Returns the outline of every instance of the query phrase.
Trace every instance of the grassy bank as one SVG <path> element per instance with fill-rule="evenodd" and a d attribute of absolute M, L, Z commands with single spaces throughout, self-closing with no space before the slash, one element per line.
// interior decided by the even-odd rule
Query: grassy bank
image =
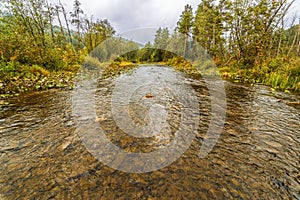
<path fill-rule="evenodd" d="M 26 92 L 35 91 L 39 91 L 51 89 L 73 89 L 74 85 L 74 79 L 77 73 L 81 66 L 79 65 L 75 65 L 69 66 L 57 71 L 50 71 L 41 66 L 35 65 L 31 66 L 27 65 L 23 65 L 16 62 L 12 62 L 8 63 L 1 63 L 0 70 L 0 100 L 6 99 L 13 96 L 17 96 L 22 93 Z M 114 62 L 109 64 L 105 63 L 101 63 L 95 58 L 87 57 L 83 65 L 101 69 L 105 70 L 102 73 L 103 77 L 107 77 L 116 76 L 133 69 L 138 65 L 131 62 Z M 0 101 L 0 105 L 5 103 L 4 101 Z"/>
<path fill-rule="evenodd" d="M 251 67 L 244 66 L 237 63 L 231 63 L 225 66 L 215 68 L 211 61 L 207 61 L 203 63 L 193 63 L 193 65 L 183 59 L 173 58 L 166 62 L 161 64 L 172 66 L 177 70 L 193 76 L 208 75 L 221 75 L 223 79 L 234 82 L 239 83 L 262 84 L 271 87 L 276 90 L 288 92 L 300 92 L 300 58 L 288 59 L 283 58 L 264 61 L 262 64 Z"/>
<path fill-rule="evenodd" d="M 73 77 L 75 76 L 79 66 L 73 66 L 56 71 L 50 71 L 44 68 L 37 65 L 29 66 L 20 64 L 16 62 L 12 62 L 3 64 L 0 68 L 0 97 L 5 98 L 11 96 L 17 95 L 24 92 L 33 91 L 45 90 L 55 88 L 65 88 L 72 89 L 73 85 Z"/>
<path fill-rule="evenodd" d="M 235 82 L 246 83 L 260 83 L 264 85 L 272 87 L 274 89 L 287 92 L 300 92 L 300 58 L 289 59 L 279 58 L 281 59 L 276 59 L 264 61 L 262 64 L 251 67 L 244 66 L 237 63 L 232 63 L 224 67 L 220 67 L 219 69 L 224 79 L 230 80 Z"/>
<path fill-rule="evenodd" d="M 80 66 L 76 65 L 66 67 L 58 71 L 50 71 L 42 67 L 36 65 L 30 66 L 26 65 L 22 65 L 18 63 L 11 62 L 0 67 L 0 99 L 30 91 L 37 91 L 58 88 L 72 89 L 74 84 L 74 78 Z M 235 63 L 231 63 L 224 67 L 220 67 L 219 71 L 223 78 L 231 81 L 243 83 L 261 83 L 278 90 L 289 92 L 300 92 L 300 59 L 299 59 L 288 60 L 280 59 L 268 61 L 254 67 L 248 68 Z M 155 63 L 158 64 L 172 66 L 177 70 L 195 77 L 203 75 L 204 72 L 210 75 L 214 75 L 218 74 L 210 61 L 203 63 L 196 63 L 192 64 L 181 58 L 173 58 L 165 62 Z M 103 69 L 102 76 L 105 77 L 117 76 L 122 73 L 127 72 L 137 67 L 137 65 L 147 63 L 135 63 L 128 61 L 117 61 L 110 63 L 101 63 L 97 58 L 87 57 L 85 60 L 84 65 Z"/>

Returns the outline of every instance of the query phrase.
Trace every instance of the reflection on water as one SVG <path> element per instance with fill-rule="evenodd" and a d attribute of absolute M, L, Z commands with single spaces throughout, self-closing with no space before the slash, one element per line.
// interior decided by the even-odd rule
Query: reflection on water
<path fill-rule="evenodd" d="M 31 93 L 19 97 L 11 101 L 16 105 L 0 112 L 0 198 L 7 199 L 89 199 L 244 199 L 300 199 L 300 121 L 299 108 L 291 105 L 287 102 L 300 101 L 300 97 L 296 95 L 273 92 L 264 86 L 249 86 L 226 83 L 227 103 L 227 114 L 225 126 L 217 144 L 209 156 L 203 159 L 198 158 L 199 150 L 208 128 L 210 117 L 210 102 L 207 89 L 203 81 L 187 78 L 186 82 L 192 86 L 198 95 L 200 108 L 200 117 L 198 133 L 190 148 L 179 159 L 169 166 L 157 171 L 147 173 L 133 174 L 117 171 L 102 164 L 91 155 L 82 144 L 77 134 L 72 112 L 71 92 L 54 90 L 45 92 Z M 159 148 L 172 140 L 173 136 L 162 134 L 155 141 L 129 136 L 124 133 L 116 126 L 110 113 L 111 105 L 110 98 L 114 84 L 113 80 L 109 79 L 99 83 L 99 88 L 96 95 L 98 116 L 103 116 L 98 120 L 112 142 L 128 151 L 149 151 Z M 180 115 L 174 102 L 173 119 L 168 119 L 170 129 L 176 129 L 176 123 Z M 137 104 L 131 112 L 141 113 Z"/>

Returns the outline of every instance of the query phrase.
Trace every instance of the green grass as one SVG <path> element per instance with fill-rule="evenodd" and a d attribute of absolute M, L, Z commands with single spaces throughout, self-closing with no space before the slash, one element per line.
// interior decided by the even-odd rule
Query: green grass
<path fill-rule="evenodd" d="M 280 58 L 268 60 L 259 65 L 255 66 L 251 68 L 246 68 L 236 63 L 232 63 L 219 69 L 224 79 L 228 79 L 235 82 L 254 83 L 261 83 L 265 85 L 269 86 L 277 90 L 285 91 L 300 92 L 300 58 L 291 58 L 289 59 Z"/>

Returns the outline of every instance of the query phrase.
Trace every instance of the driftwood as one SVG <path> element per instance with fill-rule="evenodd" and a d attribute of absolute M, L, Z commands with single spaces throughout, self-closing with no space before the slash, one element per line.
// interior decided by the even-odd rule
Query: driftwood
<path fill-rule="evenodd" d="M 287 105 L 299 105 L 300 107 L 300 102 L 287 102 Z"/>

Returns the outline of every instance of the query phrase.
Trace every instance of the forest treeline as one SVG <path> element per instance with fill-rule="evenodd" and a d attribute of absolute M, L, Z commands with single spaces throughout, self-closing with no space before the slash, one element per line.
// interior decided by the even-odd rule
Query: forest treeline
<path fill-rule="evenodd" d="M 300 91 L 300 27 L 298 19 L 292 16 L 290 10 L 294 2 L 285 0 L 258 0 L 254 1 L 242 0 L 201 0 L 195 12 L 190 5 L 186 5 L 182 13 L 175 29 L 171 31 L 166 28 L 159 28 L 156 33 L 154 43 L 147 43 L 142 49 L 137 43 L 123 39 L 117 36 L 116 32 L 107 19 L 96 19 L 92 16 L 87 16 L 82 9 L 80 1 L 75 0 L 72 11 L 68 12 L 65 5 L 61 2 L 55 3 L 49 0 L 1 0 L 0 21 L 0 93 L 21 92 L 32 89 L 43 89 L 68 85 L 67 83 L 77 70 L 84 60 L 92 65 L 97 65 L 102 62 L 112 59 L 119 62 L 128 61 L 135 63 L 146 62 L 163 62 L 180 65 L 181 57 L 193 56 L 195 52 L 195 46 L 201 46 L 218 66 L 223 77 L 234 80 L 254 83 L 258 82 L 280 89 L 294 91 Z M 130 52 L 120 57 L 119 52 Z M 110 43 L 104 43 L 109 38 Z M 90 53 L 91 57 L 85 57 Z"/>
<path fill-rule="evenodd" d="M 78 0 L 74 0 L 72 12 L 67 11 L 66 5 L 61 2 L 55 3 L 49 0 L 0 0 L 0 94 L 25 92 L 23 91 L 45 89 L 57 87 L 64 87 L 72 85 L 72 79 L 87 55 L 90 52 L 103 41 L 116 35 L 116 32 L 107 19 L 96 19 L 92 16 L 87 16 L 81 8 L 81 4 Z M 133 45 L 138 44 L 115 37 L 116 42 L 128 49 Z M 107 52 L 102 52 L 102 57 L 107 57 Z"/>
<path fill-rule="evenodd" d="M 181 15 L 173 34 L 170 34 L 167 28 L 157 30 L 155 40 L 152 46 L 148 43 L 146 47 L 154 48 L 152 53 L 143 50 L 147 56 L 141 56 L 140 60 L 146 57 L 153 61 L 168 61 L 173 54 L 165 54 L 154 49 L 158 48 L 171 50 L 173 52 L 177 52 L 184 57 L 193 56 L 193 46 L 202 46 L 218 67 L 224 78 L 231 79 L 238 82 L 261 83 L 271 86 L 277 89 L 296 91 L 300 91 L 300 25 L 297 16 L 293 16 L 291 11 L 294 1 L 281 0 L 277 1 L 269 0 L 258 0 L 254 1 L 240 0 L 201 0 L 195 13 L 190 5 L 186 5 Z"/>

